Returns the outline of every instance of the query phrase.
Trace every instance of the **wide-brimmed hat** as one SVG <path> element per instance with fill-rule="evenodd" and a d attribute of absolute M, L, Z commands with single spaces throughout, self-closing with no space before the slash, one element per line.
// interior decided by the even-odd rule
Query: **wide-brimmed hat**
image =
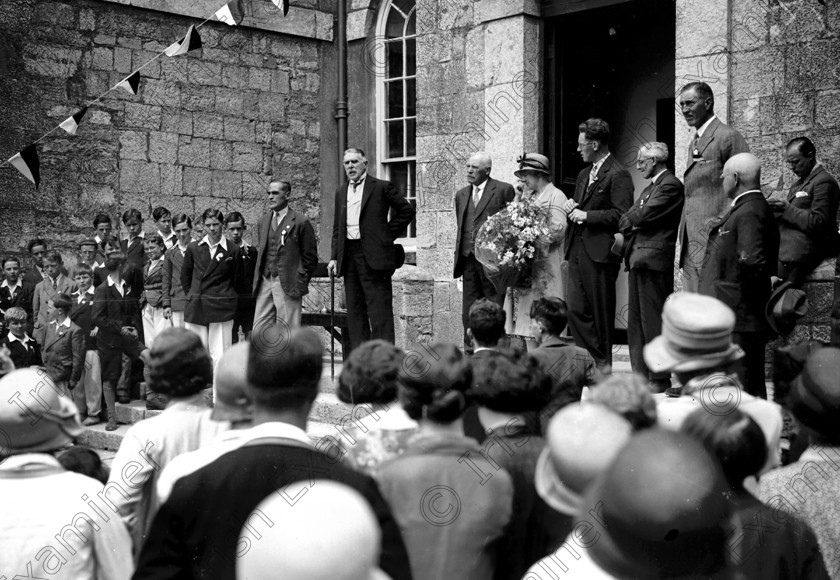
<path fill-rule="evenodd" d="M 590 403 L 574 403 L 563 408 L 551 418 L 546 434 L 547 444 L 539 457 L 535 472 L 535 484 L 538 494 L 550 506 L 563 514 L 575 516 L 579 515 L 583 506 L 584 493 L 590 484 L 607 468 L 631 435 L 632 428 L 627 420 L 602 405 Z"/>
<path fill-rule="evenodd" d="M 709 368 L 714 368 L 731 363 L 743 357 L 744 353 L 738 346 L 732 343 L 732 334 L 735 322 L 735 314 L 727 305 L 713 297 L 687 292 L 682 292 L 669 295 L 663 308 L 662 317 L 662 333 L 645 346 L 643 352 L 645 361 L 651 371 L 656 372 L 674 371 L 685 372 Z"/>
<path fill-rule="evenodd" d="M 72 439 L 80 435 L 83 429 L 79 419 L 79 413 L 74 403 L 60 391 L 43 368 L 30 367 L 13 371 L 0 378 L 0 460 L 10 455 L 39 452 L 47 452 L 61 449 L 72 443 Z"/>
<path fill-rule="evenodd" d="M 726 526 L 731 508 L 727 498 L 729 489 L 719 461 L 694 438 L 686 434 L 656 429 L 648 429 L 634 435 L 619 453 L 615 460 L 588 490 L 584 507 L 590 514 L 599 513 L 600 538 L 588 550 L 599 567 L 616 577 L 650 578 L 683 577 L 691 574 L 706 577 L 725 566 Z"/>
<path fill-rule="evenodd" d="M 377 518 L 367 500 L 355 489 L 336 481 L 306 479 L 287 485 L 282 494 L 272 494 L 262 501 L 247 519 L 244 530 L 255 525 L 261 534 L 240 557 L 236 557 L 236 578 L 247 578 L 251 580 L 268 580 L 278 578 L 309 580 L 385 580 L 389 577 L 378 568 L 381 540 L 381 531 Z"/>
<path fill-rule="evenodd" d="M 835 439 L 840 439 L 840 380 L 840 349 L 833 347 L 824 347 L 811 354 L 799 376 L 795 380 L 790 393 L 791 410 L 800 422 L 822 435 Z"/>
<path fill-rule="evenodd" d="M 550 164 L 548 159 L 546 156 L 536 153 L 527 153 L 520 157 L 517 161 L 520 165 L 519 169 L 513 173 L 517 177 L 522 177 L 523 172 L 528 171 L 540 172 L 549 175 L 550 173 Z"/>
<path fill-rule="evenodd" d="M 787 335 L 792 332 L 798 320 L 807 313 L 808 305 L 806 294 L 803 290 L 794 288 L 791 281 L 781 283 L 772 293 L 765 308 L 765 316 L 770 327 L 778 334 Z"/>

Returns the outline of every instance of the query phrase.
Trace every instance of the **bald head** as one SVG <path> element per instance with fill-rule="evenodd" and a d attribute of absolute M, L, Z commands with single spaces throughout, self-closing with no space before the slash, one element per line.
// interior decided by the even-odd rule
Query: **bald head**
<path fill-rule="evenodd" d="M 728 197 L 732 198 L 743 192 L 756 189 L 760 190 L 760 179 L 761 165 L 759 159 L 754 155 L 750 153 L 740 153 L 730 158 L 725 164 L 721 177 L 723 180 L 723 188 Z"/>
<path fill-rule="evenodd" d="M 246 342 L 239 342 L 225 350 L 217 366 L 215 377 L 215 392 L 216 404 L 214 408 L 213 419 L 221 421 L 226 420 L 237 424 L 250 421 L 252 413 L 250 396 L 247 389 L 247 367 L 250 343 Z"/>
<path fill-rule="evenodd" d="M 475 152 L 469 159 L 467 163 L 467 181 L 474 186 L 479 186 L 489 177 L 492 166 L 492 159 L 486 152 Z"/>

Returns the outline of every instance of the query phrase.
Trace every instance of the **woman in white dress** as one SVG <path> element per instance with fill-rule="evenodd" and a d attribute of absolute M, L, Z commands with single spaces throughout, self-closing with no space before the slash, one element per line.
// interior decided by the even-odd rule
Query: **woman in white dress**
<path fill-rule="evenodd" d="M 530 309 L 532 301 L 542 297 L 553 296 L 565 299 L 565 274 L 564 245 L 567 222 L 566 215 L 562 208 L 567 199 L 566 195 L 550 182 L 550 168 L 548 158 L 540 154 L 530 152 L 519 159 L 520 167 L 514 174 L 523 183 L 517 196 L 528 196 L 547 211 L 546 227 L 549 233 L 538 241 L 536 254 L 532 265 L 530 289 L 514 289 L 512 293 L 514 314 L 513 319 L 514 323 L 513 334 L 529 336 Z"/>

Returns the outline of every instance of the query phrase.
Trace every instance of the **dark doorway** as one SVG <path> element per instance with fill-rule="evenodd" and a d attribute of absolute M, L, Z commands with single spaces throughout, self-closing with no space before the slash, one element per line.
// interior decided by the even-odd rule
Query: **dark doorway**
<path fill-rule="evenodd" d="M 612 135 L 611 152 L 633 177 L 637 198 L 646 184 L 634 165 L 638 149 L 644 142 L 659 141 L 667 143 L 671 156 L 669 167 L 673 170 L 675 115 L 675 0 L 586 0 L 575 4 L 575 12 L 568 9 L 573 4 L 553 3 L 555 16 L 546 19 L 546 76 L 547 96 L 544 119 L 547 150 L 555 170 L 554 181 L 569 197 L 573 196 L 577 175 L 585 166 L 577 151 L 578 125 L 589 117 L 600 117 L 610 124 Z M 626 342 L 626 317 L 627 301 L 626 274 L 622 272 L 617 283 L 616 343 Z"/>

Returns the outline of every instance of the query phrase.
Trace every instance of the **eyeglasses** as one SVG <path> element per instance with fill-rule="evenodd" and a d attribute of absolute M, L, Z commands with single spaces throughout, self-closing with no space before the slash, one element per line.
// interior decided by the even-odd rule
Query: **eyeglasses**
<path fill-rule="evenodd" d="M 637 160 L 637 166 L 641 166 L 645 164 L 648 161 L 654 160 L 654 158 L 650 157 L 646 158 Z"/>

